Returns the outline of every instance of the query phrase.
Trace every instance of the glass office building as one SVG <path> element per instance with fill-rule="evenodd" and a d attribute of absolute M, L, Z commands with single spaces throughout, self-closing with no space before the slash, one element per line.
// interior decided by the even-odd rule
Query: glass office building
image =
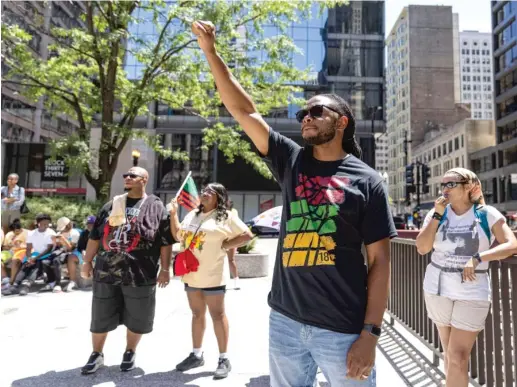
<path fill-rule="evenodd" d="M 473 168 L 482 182 L 484 192 L 488 192 L 487 200 L 500 210 L 517 213 L 517 20 L 517 2 L 509 1 L 491 1 L 494 75 L 494 93 L 496 128 L 496 146 L 480 150 L 471 156 L 471 161 Z"/>
<path fill-rule="evenodd" d="M 348 5 L 329 10 L 319 16 L 317 3 L 313 6 L 311 18 L 290 24 L 287 32 L 297 46 L 302 50 L 304 54 L 294 54 L 294 65 L 300 69 L 311 68 L 310 79 L 303 86 L 303 98 L 308 98 L 321 93 L 337 93 L 350 103 L 356 118 L 356 135 L 364 153 L 364 161 L 375 168 L 374 132 L 384 132 L 383 110 L 384 92 L 384 1 L 353 1 Z M 163 104 L 157 103 L 155 111 L 158 117 L 152 129 L 164 134 L 164 145 L 185 149 L 190 152 L 191 161 L 187 163 L 177 161 L 156 159 L 156 191 L 165 195 L 178 189 L 187 171 L 191 171 L 200 186 L 211 180 L 217 180 L 233 191 L 279 191 L 276 182 L 264 179 L 242 160 L 238 159 L 232 164 L 228 164 L 222 154 L 216 151 L 204 152 L 200 148 L 204 123 L 170 108 Z M 294 118 L 299 106 L 286 106 L 275 109 L 266 117 L 269 124 L 276 130 L 287 135 L 301 145 L 300 125 Z M 125 67 L 131 77 L 138 78 L 142 70 L 134 58 L 127 57 Z M 139 35 L 157 34 L 153 26 L 141 23 L 133 27 L 133 33 Z M 265 37 L 275 36 L 281 33 L 275 26 L 263 25 Z M 264 52 L 252 52 L 260 60 L 267 60 Z"/>

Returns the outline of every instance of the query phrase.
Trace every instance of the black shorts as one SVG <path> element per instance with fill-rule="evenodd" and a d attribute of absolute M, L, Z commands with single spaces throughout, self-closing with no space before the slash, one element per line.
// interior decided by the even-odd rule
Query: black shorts
<path fill-rule="evenodd" d="M 156 285 L 135 287 L 102 283 L 103 282 L 93 281 L 92 317 L 90 331 L 94 333 L 105 333 L 116 329 L 121 324 L 125 325 L 129 330 L 135 333 L 142 334 L 150 333 L 153 329 L 156 301 L 155 297 L 156 291 Z"/>

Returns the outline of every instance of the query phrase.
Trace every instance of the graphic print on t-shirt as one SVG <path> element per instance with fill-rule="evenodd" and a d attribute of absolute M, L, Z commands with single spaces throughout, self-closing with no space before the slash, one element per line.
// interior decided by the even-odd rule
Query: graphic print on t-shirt
<path fill-rule="evenodd" d="M 461 224 L 452 226 L 446 221 L 442 228 L 441 233 L 442 233 L 445 253 L 446 265 L 448 267 L 463 267 L 468 260 L 479 250 L 479 231 L 477 226 L 478 222 L 476 220 L 469 224 Z"/>
<path fill-rule="evenodd" d="M 286 225 L 286 234 L 283 244 L 283 252 L 282 261 L 284 267 L 335 265 L 335 256 L 334 252 L 336 245 L 334 235 L 337 230 L 335 219 L 339 212 L 339 205 L 344 202 L 345 196 L 344 188 L 350 184 L 350 179 L 340 176 L 323 177 L 319 176 L 309 177 L 300 173 L 299 178 L 299 184 L 295 189 L 297 201 L 289 203 L 291 216 Z"/>
<path fill-rule="evenodd" d="M 206 233 L 202 231 L 198 231 L 194 236 L 194 232 L 189 230 L 182 230 L 181 233 L 182 249 L 185 249 L 189 247 L 199 249 L 197 250 L 202 251 L 206 236 Z"/>
<path fill-rule="evenodd" d="M 140 240 L 140 235 L 136 231 L 136 222 L 141 209 L 137 208 L 126 208 L 126 223 L 117 227 L 113 227 L 109 225 L 109 221 L 107 219 L 104 227 L 103 248 L 107 251 L 129 253 L 136 248 Z"/>

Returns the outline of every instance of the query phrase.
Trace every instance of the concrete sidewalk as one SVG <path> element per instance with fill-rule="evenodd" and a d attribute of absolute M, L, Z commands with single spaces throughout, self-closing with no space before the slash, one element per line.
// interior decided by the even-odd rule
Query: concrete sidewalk
<path fill-rule="evenodd" d="M 268 321 L 269 309 L 266 300 L 271 281 L 270 277 L 240 281 L 241 289 L 227 291 L 227 312 L 230 323 L 230 338 L 229 353 L 233 368 L 231 375 L 226 380 L 214 381 L 211 376 L 217 365 L 218 350 L 211 322 L 208 316 L 204 346 L 206 366 L 182 374 L 174 371 L 175 365 L 188 355 L 192 348 L 190 329 L 191 317 L 182 283 L 178 280 L 173 280 L 167 289 L 158 289 L 156 318 L 154 332 L 144 337 L 138 349 L 136 363 L 138 368 L 129 373 L 120 373 L 118 369 L 125 347 L 125 331 L 122 326 L 109 335 L 105 348 L 105 361 L 107 366 L 91 376 L 81 376 L 79 370 L 86 361 L 91 351 L 89 328 L 90 321 L 91 291 L 78 291 L 68 294 L 30 294 L 25 297 L 13 296 L 0 299 L 0 338 L 1 358 L 0 386 L 37 387 L 52 386 L 63 387 L 120 386 L 244 386 L 250 387 L 269 386 L 268 365 Z M 406 385 L 379 350 L 377 356 L 377 386 L 396 387 Z M 259 240 L 258 249 L 271 253 L 270 265 L 272 269 L 276 247 L 276 239 Z M 326 385 L 323 376 L 318 374 L 320 385 Z"/>

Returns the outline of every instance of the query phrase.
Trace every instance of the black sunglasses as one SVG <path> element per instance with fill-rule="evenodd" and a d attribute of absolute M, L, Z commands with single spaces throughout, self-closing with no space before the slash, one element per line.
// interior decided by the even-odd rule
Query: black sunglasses
<path fill-rule="evenodd" d="M 324 109 L 325 108 L 339 114 L 341 117 L 343 114 L 334 108 L 324 105 L 315 105 L 308 109 L 303 109 L 297 112 L 296 114 L 296 118 L 299 123 L 302 123 L 304 119 L 307 115 L 309 115 L 313 118 L 318 118 L 322 117 Z"/>
<path fill-rule="evenodd" d="M 450 181 L 452 182 L 442 183 L 441 184 L 441 188 L 447 188 L 451 189 L 457 187 L 459 185 L 463 185 L 469 183 L 467 182 L 460 182 Z"/>
<path fill-rule="evenodd" d="M 121 176 L 125 179 L 128 177 L 132 179 L 134 179 L 138 177 L 144 178 L 143 177 L 143 176 L 138 174 L 132 173 L 125 173 Z"/>

